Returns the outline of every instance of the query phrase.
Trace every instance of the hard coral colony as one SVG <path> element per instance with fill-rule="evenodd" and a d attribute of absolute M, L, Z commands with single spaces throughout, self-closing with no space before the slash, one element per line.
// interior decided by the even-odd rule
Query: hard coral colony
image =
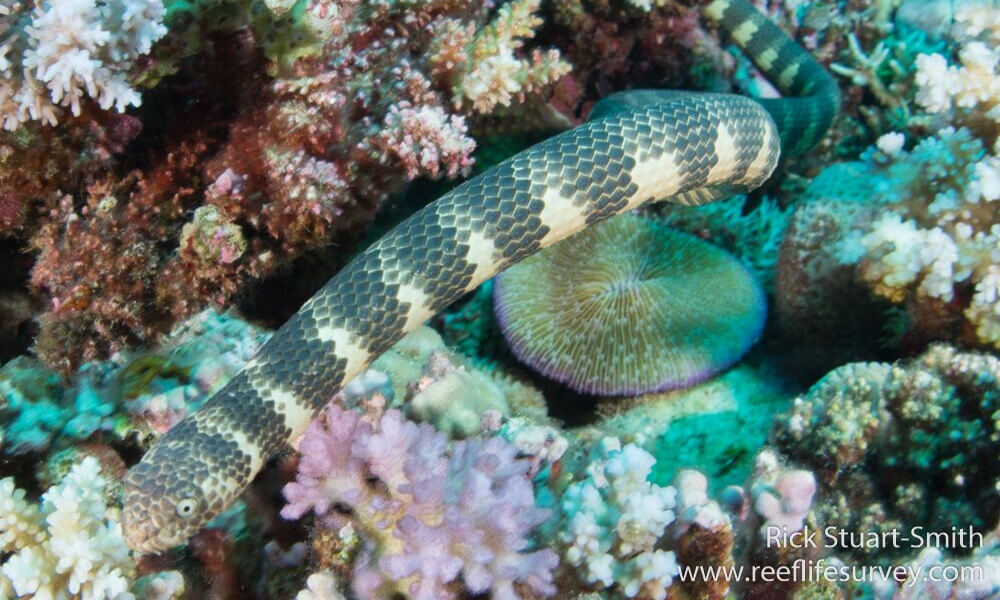
<path fill-rule="evenodd" d="M 1000 599 L 1000 245 L 1000 8 L 994 0 L 809 1 L 549 0 L 0 0 L 0 600 L 557 599 L 719 600 Z"/>

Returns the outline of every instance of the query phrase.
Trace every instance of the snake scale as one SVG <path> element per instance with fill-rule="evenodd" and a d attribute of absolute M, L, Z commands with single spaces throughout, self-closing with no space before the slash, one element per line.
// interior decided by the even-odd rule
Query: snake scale
<path fill-rule="evenodd" d="M 662 91 L 624 91 L 602 100 L 589 122 L 535 145 L 461 185 L 409 218 L 358 256 L 310 299 L 230 382 L 197 411 L 166 433 L 125 477 L 123 524 L 128 545 L 139 552 L 156 552 L 181 544 L 235 500 L 269 458 L 286 449 L 342 386 L 409 331 L 504 268 L 553 243 L 606 218 L 660 199 L 692 205 L 755 189 L 770 176 L 781 154 L 803 153 L 822 138 L 839 109 L 839 93 L 835 81 L 810 55 L 743 0 L 713 0 L 703 9 L 707 19 L 719 25 L 779 87 L 786 97 L 758 101 L 735 95 Z"/>

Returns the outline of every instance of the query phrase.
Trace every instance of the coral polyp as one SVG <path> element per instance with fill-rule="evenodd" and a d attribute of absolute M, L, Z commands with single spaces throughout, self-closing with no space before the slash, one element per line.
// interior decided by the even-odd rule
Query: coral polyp
<path fill-rule="evenodd" d="M 513 267 L 497 277 L 494 295 L 496 312 L 503 332 L 518 358 L 538 371 L 578 391 L 603 395 L 626 395 L 684 387 L 703 380 L 736 362 L 759 337 L 766 315 L 766 300 L 761 288 L 749 272 L 727 253 L 697 238 L 670 229 L 654 221 L 631 215 L 624 215 L 588 229 Z"/>

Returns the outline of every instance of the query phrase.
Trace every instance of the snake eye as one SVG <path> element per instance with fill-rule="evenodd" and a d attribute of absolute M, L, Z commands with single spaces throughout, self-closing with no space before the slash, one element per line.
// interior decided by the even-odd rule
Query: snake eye
<path fill-rule="evenodd" d="M 186 498 L 179 501 L 176 506 L 176 513 L 179 517 L 187 519 L 194 515 L 197 504 L 196 500 L 190 498 Z"/>

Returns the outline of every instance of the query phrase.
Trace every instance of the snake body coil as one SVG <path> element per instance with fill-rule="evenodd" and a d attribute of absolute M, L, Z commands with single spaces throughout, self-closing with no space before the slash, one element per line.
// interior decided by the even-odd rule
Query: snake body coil
<path fill-rule="evenodd" d="M 794 153 L 809 149 L 822 137 L 840 106 L 835 82 L 808 54 L 742 0 L 716 0 L 705 8 L 706 17 L 722 26 L 790 98 L 760 101 L 733 95 L 643 91 L 619 93 L 602 101 L 590 122 L 538 144 L 465 183 L 409 218 L 351 262 L 299 310 L 240 372 L 200 410 L 169 431 L 127 475 L 123 521 L 127 543 L 138 551 L 157 552 L 181 543 L 236 499 L 269 457 L 289 447 L 336 391 L 403 335 L 494 274 L 525 257 L 600 220 L 658 199 L 694 204 L 757 188 L 770 176 L 782 151 Z"/>

